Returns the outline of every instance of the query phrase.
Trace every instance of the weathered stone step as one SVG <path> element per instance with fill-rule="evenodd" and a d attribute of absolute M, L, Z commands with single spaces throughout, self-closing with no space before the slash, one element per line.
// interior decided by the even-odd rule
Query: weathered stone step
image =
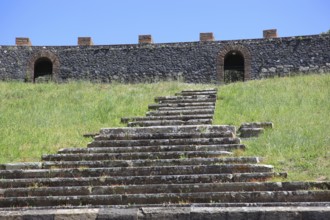
<path fill-rule="evenodd" d="M 87 161 L 94 160 L 92 161 L 101 160 L 134 160 L 139 159 L 143 160 L 160 159 L 167 159 L 190 158 L 194 158 L 198 157 L 205 158 L 211 158 L 231 155 L 233 153 L 226 151 L 174 151 L 170 152 L 142 152 L 120 153 L 99 153 L 89 154 L 91 153 L 83 154 L 51 154 L 43 155 L 42 158 L 43 161 L 70 161 L 89 160 Z"/>
<path fill-rule="evenodd" d="M 190 100 L 195 100 L 206 99 L 213 100 L 214 103 L 216 100 L 216 94 L 204 94 L 202 95 L 192 95 L 186 96 L 188 95 L 180 96 L 165 96 L 157 97 L 153 100 L 156 102 L 158 102 L 170 100 L 183 100 L 181 101 Z"/>
<path fill-rule="evenodd" d="M 169 145 L 165 145 L 163 146 L 159 145 L 155 146 L 145 146 L 123 147 L 114 147 L 86 148 L 64 148 L 59 150 L 58 153 L 68 154 L 71 153 L 114 153 L 137 152 L 158 152 L 181 151 L 226 151 L 241 150 L 245 150 L 245 145 L 241 144 L 227 144 L 229 145 L 223 144 L 225 145 L 172 145 L 174 146 Z"/>
<path fill-rule="evenodd" d="M 46 187 L 69 186 L 92 186 L 115 185 L 126 185 L 157 184 L 184 184 L 193 183 L 238 182 L 248 182 L 265 181 L 275 177 L 286 177 L 286 173 L 266 172 L 261 172 L 257 173 L 227 173 L 205 174 L 181 175 L 161 175 L 153 176 L 155 175 L 141 176 L 111 176 L 103 175 L 96 177 L 82 177 L 74 176 L 70 177 L 44 178 L 32 178 L 10 179 L 0 178 L 0 188 L 34 187 Z"/>
<path fill-rule="evenodd" d="M 217 92 L 218 90 L 218 88 L 209 88 L 207 89 L 193 89 L 183 90 L 180 92 L 184 93 L 197 92 Z"/>
<path fill-rule="evenodd" d="M 211 119 L 213 118 L 213 114 L 201 114 L 197 115 L 179 115 L 161 116 L 157 116 L 139 117 L 127 117 L 121 118 L 121 123 L 127 123 L 131 121 L 141 121 L 164 120 L 178 120 L 185 121 L 193 119 Z"/>
<path fill-rule="evenodd" d="M 234 133 L 235 135 L 236 131 L 236 130 L 235 126 L 225 125 L 193 125 L 189 126 L 163 126 L 147 127 L 127 128 L 129 127 L 109 128 L 102 128 L 99 133 L 99 135 L 122 135 L 123 137 L 127 135 L 133 134 L 154 133 L 203 133 L 212 132 L 210 133 L 223 132 L 230 131 Z"/>
<path fill-rule="evenodd" d="M 161 126 L 165 126 L 174 125 L 178 126 L 189 125 L 211 125 L 213 120 L 211 119 L 190 119 L 188 120 L 163 120 L 145 121 L 140 121 L 130 122 L 126 125 L 128 125 L 128 127 L 142 127 Z"/>
<path fill-rule="evenodd" d="M 213 192 L 229 192 L 268 191 L 290 191 L 313 190 L 311 191 L 320 190 L 330 190 L 330 182 L 270 182 L 255 183 L 247 182 L 243 183 L 237 182 L 239 183 L 208 183 L 186 184 L 159 184 L 115 186 L 91 186 L 47 187 L 25 188 L 9 188 L 0 190 L 0 197 L 14 197 L 47 196 L 51 195 L 56 196 L 92 195 L 105 195 L 128 194 L 150 194 L 173 193 L 190 193 Z"/>
<path fill-rule="evenodd" d="M 54 219 L 137 219 L 141 220 L 160 219 L 182 219 L 186 220 L 195 219 L 193 220 L 202 219 L 209 220 L 213 219 L 228 220 L 246 220 L 248 215 L 249 220 L 271 219 L 302 220 L 327 220 L 330 213 L 329 207 L 330 203 L 325 202 L 303 203 L 305 202 L 287 203 L 281 203 L 224 203 L 202 204 L 167 204 L 164 208 L 164 204 L 156 205 L 145 205 L 141 206 L 133 205 L 122 207 L 118 206 L 102 207 L 67 207 L 57 208 L 49 207 L 38 210 L 34 209 L 26 209 L 20 210 L 16 208 L 11 208 L 4 211 L 0 211 L 0 217 L 2 220 L 25 219 Z"/>
<path fill-rule="evenodd" d="M 176 103 L 196 103 L 200 102 L 202 103 L 209 102 L 213 102 L 213 104 L 216 100 L 213 98 L 198 98 L 196 99 L 188 99 L 172 100 L 165 100 L 159 101 L 159 104 Z"/>
<path fill-rule="evenodd" d="M 90 143 L 89 143 L 87 147 L 123 147 L 144 146 L 167 145 L 194 145 L 192 144 L 201 145 L 208 145 L 229 144 L 240 144 L 240 139 L 238 138 L 230 138 L 224 137 L 226 138 L 195 138 L 173 139 L 156 139 L 126 140 L 104 140 L 94 141 Z"/>
<path fill-rule="evenodd" d="M 160 111 L 154 111 L 148 112 L 147 111 L 146 116 L 158 116 L 175 115 L 191 115 L 208 114 L 214 114 L 214 110 L 212 109 L 199 109 L 195 110 L 176 110 L 170 111 L 172 110 Z"/>
<path fill-rule="evenodd" d="M 205 109 L 214 110 L 215 108 L 215 106 L 186 106 L 182 107 L 160 107 L 156 110 L 160 111 L 175 110 L 194 110 Z"/>
<path fill-rule="evenodd" d="M 241 173 L 272 172 L 274 167 L 269 165 L 251 164 L 221 164 L 219 165 L 209 165 L 187 166 L 173 166 L 137 167 L 120 167 L 98 168 L 67 169 L 47 169 L 25 170 L 0 170 L 0 178 L 4 179 L 43 178 L 53 178 L 64 177 L 71 178 L 84 177 L 121 176 L 144 176 L 167 175 L 193 175 L 198 174 L 237 173 Z"/>
<path fill-rule="evenodd" d="M 200 158 L 178 159 L 170 159 L 136 160 L 109 160 L 87 161 L 59 161 L 43 162 L 41 167 L 45 169 L 62 168 L 95 168 L 100 167 L 98 168 L 105 167 L 130 167 L 153 166 L 174 166 L 201 165 L 232 164 L 235 163 L 241 164 L 245 163 L 249 163 L 251 164 L 260 162 L 261 158 L 255 157 L 223 157 L 219 158 Z"/>
<path fill-rule="evenodd" d="M 48 206 L 54 206 L 71 205 L 75 206 L 88 205 L 117 205 L 142 204 L 183 203 L 181 202 L 192 203 L 210 203 L 214 202 L 225 203 L 240 203 L 289 202 L 303 202 L 307 201 L 312 202 L 330 202 L 330 190 L 314 191 L 307 190 L 305 191 L 266 191 L 244 192 L 214 192 L 192 193 L 170 193 L 148 194 L 103 195 L 79 196 L 47 196 L 49 197 L 42 196 L 20 197 L 5 197 L 0 200 L 0 207 L 6 207 L 17 206 L 21 207 L 30 206 L 39 206 L 43 207 Z"/>
<path fill-rule="evenodd" d="M 158 109 L 162 107 L 194 107 L 201 106 L 210 107 L 215 106 L 215 103 L 213 102 L 197 102 L 193 103 L 193 102 L 191 103 L 172 103 L 154 104 L 150 104 L 148 105 L 148 109 L 153 110 Z"/>
<path fill-rule="evenodd" d="M 175 93 L 175 95 L 185 96 L 198 95 L 208 95 L 208 94 L 212 95 L 216 95 L 217 93 L 217 91 L 215 90 L 201 90 L 197 91 L 182 91 L 178 93 Z"/>
<path fill-rule="evenodd" d="M 168 108 L 164 110 L 162 109 L 158 109 L 154 111 L 149 111 L 152 112 L 180 112 L 178 111 L 185 112 L 189 112 L 193 111 L 193 112 L 197 111 L 196 112 L 204 110 L 205 111 L 207 110 L 211 112 L 212 110 L 214 113 L 215 108 L 214 106 L 210 107 L 206 107 L 198 106 L 196 107 L 188 107 L 190 108 L 186 107 L 185 108 L 179 107 L 174 107 L 176 108 L 170 107 L 165 107 Z M 164 108 L 163 106 L 162 108 Z"/>
<path fill-rule="evenodd" d="M 234 137 L 234 134 L 230 131 L 224 131 L 226 132 L 208 133 L 152 133 L 132 134 L 128 134 L 125 136 L 123 136 L 119 134 L 112 134 L 96 136 L 94 140 L 130 140 L 151 139 L 167 139 L 172 138 L 170 139 L 187 138 L 211 138 L 230 137 Z"/>

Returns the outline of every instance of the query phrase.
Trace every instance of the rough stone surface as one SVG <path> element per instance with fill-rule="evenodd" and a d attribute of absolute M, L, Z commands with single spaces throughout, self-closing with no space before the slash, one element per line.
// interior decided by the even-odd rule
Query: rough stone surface
<path fill-rule="evenodd" d="M 249 78 L 256 79 L 278 76 L 289 76 L 301 71 L 307 74 L 314 72 L 322 73 L 330 71 L 330 35 L 313 35 L 311 36 L 302 36 L 266 39 L 255 39 L 224 41 L 211 41 L 195 42 L 152 44 L 115 45 L 103 46 L 0 46 L 0 80 L 17 80 L 21 81 L 30 80 L 30 75 L 33 71 L 33 61 L 43 54 L 53 54 L 57 61 L 55 77 L 57 81 L 80 80 L 89 80 L 99 82 L 150 82 L 171 79 L 182 79 L 186 82 L 205 83 L 220 83 L 224 80 L 220 76 L 222 62 L 219 57 L 220 53 L 227 48 L 245 48 L 251 54 Z"/>

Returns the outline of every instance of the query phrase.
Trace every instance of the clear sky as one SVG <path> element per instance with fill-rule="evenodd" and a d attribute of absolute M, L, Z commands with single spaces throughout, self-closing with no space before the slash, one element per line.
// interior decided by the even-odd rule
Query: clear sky
<path fill-rule="evenodd" d="M 279 36 L 289 36 L 319 34 L 330 29 L 330 0 L 196 0 L 0 0 L 0 45 L 15 45 L 15 37 L 29 37 L 34 45 L 77 45 L 77 37 L 91 36 L 95 45 L 118 44 L 134 44 L 138 42 L 138 34 L 152 34 L 155 43 L 198 41 L 200 32 L 213 32 L 216 40 L 226 40 L 256 38 L 262 38 L 262 30 L 277 28 Z"/>

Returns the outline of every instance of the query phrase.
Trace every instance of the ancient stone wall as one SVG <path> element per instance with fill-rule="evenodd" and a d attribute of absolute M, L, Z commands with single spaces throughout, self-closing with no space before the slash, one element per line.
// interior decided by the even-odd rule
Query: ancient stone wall
<path fill-rule="evenodd" d="M 244 56 L 244 76 L 246 80 L 277 76 L 291 75 L 297 72 L 307 73 L 316 72 L 330 72 L 330 35 L 313 35 L 293 37 L 222 41 L 211 41 L 152 44 L 115 45 L 59 46 L 0 46 L 0 80 L 9 80 L 32 81 L 34 72 L 34 62 L 39 58 L 45 57 L 53 62 L 53 79 L 60 82 L 70 80 L 88 80 L 100 82 L 150 82 L 171 79 L 181 79 L 187 82 L 206 83 L 223 83 L 223 65 L 226 54 L 232 50 L 237 51 Z"/>

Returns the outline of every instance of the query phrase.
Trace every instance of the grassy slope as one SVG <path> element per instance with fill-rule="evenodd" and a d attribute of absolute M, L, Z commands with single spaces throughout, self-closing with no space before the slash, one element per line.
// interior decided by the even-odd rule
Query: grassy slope
<path fill-rule="evenodd" d="M 154 96 L 171 95 L 184 89 L 209 88 L 213 85 L 196 85 L 171 82 L 152 84 L 143 84 L 127 85 L 115 84 L 107 85 L 82 82 L 65 84 L 39 84 L 5 83 L 1 82 L 0 90 L 0 163 L 15 161 L 30 161 L 39 160 L 41 155 L 47 153 L 54 153 L 58 149 L 64 147 L 85 146 L 89 140 L 81 137 L 82 133 L 97 131 L 102 127 L 125 126 L 119 123 L 121 117 L 128 116 L 144 116 L 148 104 L 152 103 Z M 287 78 L 272 79 L 242 83 L 238 83 L 220 87 L 214 124 L 233 124 L 238 126 L 241 122 L 260 121 L 273 121 L 276 127 L 257 139 L 244 142 L 249 146 L 246 155 L 260 155 L 266 158 L 266 163 L 273 164 L 278 171 L 288 171 L 290 180 L 314 180 L 319 178 L 330 179 L 330 146 L 329 142 L 330 82 L 330 74 Z"/>
<path fill-rule="evenodd" d="M 253 140 L 245 141 L 248 147 L 246 155 L 259 155 L 265 157 L 266 163 L 274 165 L 277 171 L 289 171 L 289 180 L 315 180 L 330 179 L 330 107 L 330 74 L 326 75 L 316 75 L 299 77 L 270 79 L 258 81 L 251 81 L 247 83 L 238 83 L 229 85 L 223 88 L 219 95 L 220 100 L 217 104 L 218 113 L 215 123 L 233 124 L 238 125 L 243 122 L 260 121 L 272 121 L 275 128 L 266 132 L 265 134 L 258 138 Z"/>
<path fill-rule="evenodd" d="M 208 85 L 198 85 L 180 84 L 175 82 L 167 83 L 123 85 L 119 84 L 93 84 L 85 82 L 62 84 L 28 84 L 12 82 L 8 83 L 0 82 L 0 163 L 16 161 L 30 161 L 39 160 L 42 154 L 51 153 L 55 153 L 57 149 L 65 147 L 84 147 L 90 140 L 82 137 L 82 134 L 90 132 L 97 132 L 102 127 L 111 127 L 126 126 L 120 123 L 120 118 L 127 116 L 143 116 L 147 110 L 147 105 L 153 102 L 154 97 L 156 96 L 173 94 L 183 89 L 206 88 Z"/>

